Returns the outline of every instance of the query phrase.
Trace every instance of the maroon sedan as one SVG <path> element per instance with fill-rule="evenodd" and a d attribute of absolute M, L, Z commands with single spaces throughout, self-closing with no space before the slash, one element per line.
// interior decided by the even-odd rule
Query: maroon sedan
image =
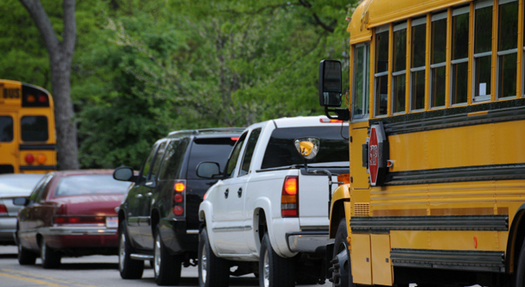
<path fill-rule="evenodd" d="M 18 248 L 18 260 L 21 265 L 35 264 L 36 257 L 41 256 L 43 268 L 58 268 L 62 256 L 80 256 L 97 254 L 108 255 L 117 254 L 118 242 L 118 221 L 116 209 L 123 199 L 128 187 L 129 183 L 114 180 L 112 176 L 113 170 L 80 170 L 72 171 L 53 172 L 45 175 L 35 187 L 28 198 L 18 198 L 14 203 L 23 206 L 18 215 L 16 237 Z"/>

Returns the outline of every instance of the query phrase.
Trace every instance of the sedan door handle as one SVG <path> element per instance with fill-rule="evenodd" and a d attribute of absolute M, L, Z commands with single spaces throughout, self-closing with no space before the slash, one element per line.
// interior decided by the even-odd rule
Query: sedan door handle
<path fill-rule="evenodd" d="M 138 194 L 134 197 L 138 198 L 142 198 L 144 196 L 142 194 Z"/>
<path fill-rule="evenodd" d="M 238 194 L 239 199 L 242 195 L 242 188 L 239 188 L 238 193 L 237 191 Z"/>
<path fill-rule="evenodd" d="M 224 193 L 226 199 L 227 197 L 228 199 L 229 190 L 230 189 L 226 189 Z"/>

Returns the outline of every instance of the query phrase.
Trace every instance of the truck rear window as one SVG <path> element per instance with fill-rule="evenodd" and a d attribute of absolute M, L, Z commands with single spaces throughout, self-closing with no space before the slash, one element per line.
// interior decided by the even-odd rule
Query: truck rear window
<path fill-rule="evenodd" d="M 212 162 L 216 162 L 220 164 L 221 171 L 225 166 L 233 146 L 237 140 L 230 137 L 225 137 L 223 138 L 200 138 L 195 139 L 192 145 L 191 150 L 189 161 L 187 179 L 203 179 L 196 176 L 196 171 L 197 165 L 201 162 L 205 161 Z"/>
<path fill-rule="evenodd" d="M 343 139 L 341 133 L 342 131 L 345 138 L 348 138 L 348 127 L 306 127 L 286 128 L 274 129 L 266 150 L 261 168 L 263 169 L 287 166 L 298 164 L 304 164 L 304 159 L 297 151 L 294 144 L 295 139 L 306 137 L 316 137 L 320 139 L 320 149 L 317 155 L 314 159 L 308 161 L 308 163 L 319 163 L 344 162 L 349 160 L 349 143 L 348 139 Z"/>

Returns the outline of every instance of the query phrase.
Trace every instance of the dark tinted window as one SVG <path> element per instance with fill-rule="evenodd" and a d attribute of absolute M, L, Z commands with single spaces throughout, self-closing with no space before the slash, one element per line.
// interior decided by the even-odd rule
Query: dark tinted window
<path fill-rule="evenodd" d="M 154 158 L 156 151 L 158 147 L 158 144 L 155 144 L 149 154 L 141 169 L 140 176 L 142 180 L 146 180 L 146 176 L 147 177 L 153 163 Z"/>
<path fill-rule="evenodd" d="M 208 161 L 215 162 L 219 163 L 221 168 L 224 167 L 232 149 L 232 148 L 236 142 L 236 140 L 229 137 L 225 137 L 221 138 L 195 138 L 192 144 L 188 167 L 187 179 L 203 179 L 196 176 L 196 168 L 198 164 L 204 161 Z"/>
<path fill-rule="evenodd" d="M 43 116 L 24 116 L 21 120 L 21 127 L 22 141 L 29 142 L 39 142 L 48 140 L 48 124 L 47 117 Z"/>
<path fill-rule="evenodd" d="M 162 165 L 160 173 L 160 179 L 175 179 L 180 178 L 180 174 L 183 164 L 184 158 L 189 141 L 189 138 L 181 138 L 170 141 L 166 149 L 165 154 L 165 158 Z"/>
<path fill-rule="evenodd" d="M 161 165 L 164 154 L 165 149 L 166 145 L 166 142 L 162 142 L 164 143 L 161 143 L 159 149 L 158 149 L 154 164 L 152 170 L 152 176 L 158 175 L 159 170 Z"/>
<path fill-rule="evenodd" d="M 11 142 L 13 139 L 13 119 L 9 116 L 0 116 L 0 142 Z"/>
<path fill-rule="evenodd" d="M 54 195 L 56 197 L 76 195 L 90 195 L 113 194 L 121 194 L 125 193 L 130 183 L 116 180 L 111 175 L 81 175 L 62 177 L 60 180 Z"/>
<path fill-rule="evenodd" d="M 29 198 L 31 202 L 40 202 L 40 200 L 44 191 L 46 186 L 53 177 L 54 176 L 50 174 L 41 179 L 37 184 L 33 190 Z"/>
<path fill-rule="evenodd" d="M 308 163 L 321 163 L 349 161 L 349 144 L 348 140 L 341 137 L 341 132 L 348 139 L 348 127 L 333 127 L 316 127 L 288 128 L 276 129 L 273 132 L 263 159 L 262 169 L 293 165 L 294 164 L 304 164 L 304 158 L 300 156 L 295 147 L 294 142 L 295 138 L 310 137 L 316 137 L 320 139 L 320 149 L 317 155 L 314 159 L 308 161 Z"/>
<path fill-rule="evenodd" d="M 239 175 L 245 175 L 249 173 L 249 169 L 252 158 L 257 141 L 259 136 L 261 132 L 261 128 L 257 128 L 252 131 L 248 140 L 246 149 L 245 150 L 245 154 L 244 154 L 241 166 L 241 170 L 239 171 Z"/>

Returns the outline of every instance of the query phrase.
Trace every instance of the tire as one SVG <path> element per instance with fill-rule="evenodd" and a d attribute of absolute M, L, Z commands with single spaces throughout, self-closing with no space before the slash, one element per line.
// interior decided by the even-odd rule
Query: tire
<path fill-rule="evenodd" d="M 23 247 L 21 241 L 20 243 L 20 239 L 17 240 L 18 244 L 17 243 L 18 251 L 18 261 L 20 265 L 34 265 L 36 261 L 37 256 L 38 255 Z"/>
<path fill-rule="evenodd" d="M 517 268 L 515 274 L 513 282 L 510 285 L 514 287 L 525 287 L 525 239 L 522 245 L 518 260 Z"/>
<path fill-rule="evenodd" d="M 42 264 L 43 268 L 48 269 L 58 268 L 60 265 L 61 257 L 59 253 L 48 246 L 46 242 L 45 237 L 42 237 L 41 244 L 40 243 L 41 256 Z"/>
<path fill-rule="evenodd" d="M 259 286 L 264 287 L 283 287 L 294 286 L 295 282 L 295 262 L 294 258 L 284 258 L 279 256 L 273 249 L 270 243 L 268 233 L 266 233 L 262 240 L 259 261 Z"/>
<path fill-rule="evenodd" d="M 206 226 L 199 232 L 198 259 L 198 266 L 199 286 L 204 287 L 208 287 L 212 286 L 217 287 L 225 287 L 229 286 L 230 268 L 230 263 L 225 259 L 217 257 L 212 251 L 206 229 Z"/>
<path fill-rule="evenodd" d="M 160 232 L 160 228 L 161 227 L 157 226 L 155 235 L 154 250 L 154 258 L 152 267 L 153 267 L 155 278 L 157 285 L 165 286 L 168 285 L 176 285 L 180 282 L 181 276 L 182 259 L 180 255 L 173 256 L 169 254 L 167 248 L 164 244 L 161 239 Z"/>
<path fill-rule="evenodd" d="M 334 243 L 332 266 L 330 269 L 333 273 L 332 279 L 329 281 L 332 281 L 334 287 L 354 287 L 356 286 L 353 282 L 351 274 L 351 270 L 350 253 L 348 249 L 348 243 L 347 241 L 348 233 L 346 225 L 346 219 L 342 218 L 339 223 Z"/>
<path fill-rule="evenodd" d="M 141 279 L 144 269 L 144 260 L 135 260 L 131 259 L 130 255 L 133 251 L 131 244 L 128 239 L 129 239 L 126 226 L 126 221 L 122 221 L 120 224 L 119 233 L 119 245 L 118 250 L 119 254 L 119 271 L 122 279 Z"/>

